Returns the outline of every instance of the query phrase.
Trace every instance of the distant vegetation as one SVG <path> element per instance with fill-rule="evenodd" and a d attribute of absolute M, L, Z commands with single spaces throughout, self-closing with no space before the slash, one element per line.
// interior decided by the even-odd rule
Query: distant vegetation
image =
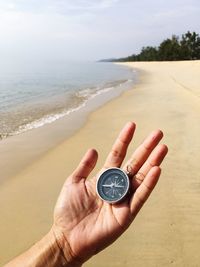
<path fill-rule="evenodd" d="M 172 37 L 165 40 L 157 47 L 147 46 L 142 48 L 141 52 L 138 54 L 134 54 L 125 58 L 114 59 L 106 60 L 102 60 L 105 61 L 140 61 L 165 61 L 188 60 L 195 60 L 200 59 L 200 36 L 196 32 L 192 32 L 188 31 L 188 32 L 182 35 L 181 38 L 175 35 L 172 35 Z"/>

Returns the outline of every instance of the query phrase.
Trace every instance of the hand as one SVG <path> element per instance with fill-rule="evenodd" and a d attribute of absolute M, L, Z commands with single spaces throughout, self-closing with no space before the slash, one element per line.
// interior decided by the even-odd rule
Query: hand
<path fill-rule="evenodd" d="M 81 161 L 78 167 L 66 181 L 62 189 L 55 208 L 54 215 L 54 223 L 52 229 L 60 248 L 67 261 L 79 265 L 83 263 L 89 258 L 103 249 L 117 239 L 128 227 L 153 190 L 159 178 L 161 170 L 159 166 L 167 153 L 167 146 L 158 144 L 163 136 L 162 131 L 158 130 L 151 133 L 136 150 L 128 161 L 123 167 L 125 171 L 129 165 L 134 174 L 131 184 L 134 194 L 121 203 L 112 205 L 101 200 L 96 193 L 96 182 L 97 176 L 90 179 L 86 179 L 95 166 L 97 159 L 97 152 L 92 149 L 87 152 Z M 128 146 L 132 139 L 135 129 L 135 123 L 128 123 L 122 130 L 112 148 L 101 171 L 111 167 L 121 167 L 127 151 Z"/>

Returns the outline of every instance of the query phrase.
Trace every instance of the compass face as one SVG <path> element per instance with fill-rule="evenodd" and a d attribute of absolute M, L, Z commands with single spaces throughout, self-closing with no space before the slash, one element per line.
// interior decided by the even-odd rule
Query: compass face
<path fill-rule="evenodd" d="M 122 170 L 118 168 L 110 168 L 103 172 L 99 177 L 97 183 L 97 192 L 100 197 L 100 198 L 109 203 L 116 203 L 122 200 L 127 195 L 129 188 L 130 184 L 128 175 Z"/>

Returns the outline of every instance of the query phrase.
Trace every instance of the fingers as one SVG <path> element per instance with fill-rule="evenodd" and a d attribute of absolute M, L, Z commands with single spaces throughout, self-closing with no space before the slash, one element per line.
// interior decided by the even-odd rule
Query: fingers
<path fill-rule="evenodd" d="M 134 219 L 137 214 L 143 205 L 146 201 L 156 185 L 158 181 L 161 171 L 161 169 L 157 166 L 153 166 L 155 167 L 152 167 L 146 176 L 144 180 L 140 186 L 138 187 L 133 196 L 130 202 L 130 207 L 131 213 Z"/>
<path fill-rule="evenodd" d="M 168 149 L 166 145 L 162 144 L 160 145 L 158 145 L 152 152 L 146 161 L 142 166 L 134 177 L 133 182 L 133 187 L 136 188 L 142 183 L 145 177 L 153 166 L 160 166 L 160 165 L 165 157 L 168 151 Z"/>
<path fill-rule="evenodd" d="M 77 182 L 78 182 L 82 179 L 86 179 L 91 172 L 94 168 L 96 164 L 98 156 L 97 151 L 93 149 L 89 149 L 84 156 L 76 169 L 73 173 L 72 176 L 72 181 L 76 183 Z"/>
<path fill-rule="evenodd" d="M 106 169 L 112 167 L 120 167 L 125 157 L 129 143 L 131 142 L 135 129 L 135 124 L 132 122 L 128 122 L 130 123 L 127 123 L 120 133 L 113 146 L 105 162 L 103 169 Z"/>
<path fill-rule="evenodd" d="M 128 162 L 125 164 L 124 169 L 126 171 L 128 166 L 132 167 L 131 168 L 131 172 L 133 175 L 137 173 L 141 167 L 145 162 L 151 153 L 158 144 L 162 138 L 163 136 L 163 135 L 162 131 L 158 130 L 154 131 L 143 141 L 143 142 L 135 151 Z"/>

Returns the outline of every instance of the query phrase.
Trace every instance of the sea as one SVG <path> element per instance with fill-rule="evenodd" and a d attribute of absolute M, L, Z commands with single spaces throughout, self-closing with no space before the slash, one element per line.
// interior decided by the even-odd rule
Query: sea
<path fill-rule="evenodd" d="M 23 64 L 6 66 L 0 65 L 0 139 L 2 139 L 28 131 L 32 129 L 40 127 L 53 122 L 65 116 L 70 116 L 71 113 L 79 111 L 92 99 L 114 92 L 120 93 L 126 90 L 132 89 L 137 80 L 137 72 L 127 67 L 111 63 L 95 62 L 45 62 L 38 64 Z"/>

